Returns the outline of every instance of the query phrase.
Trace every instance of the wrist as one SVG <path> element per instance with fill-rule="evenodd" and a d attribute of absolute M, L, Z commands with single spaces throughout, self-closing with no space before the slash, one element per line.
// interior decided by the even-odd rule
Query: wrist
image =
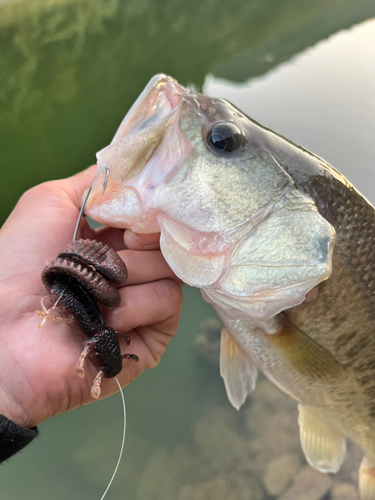
<path fill-rule="evenodd" d="M 19 381 L 15 380 L 10 388 L 6 386 L 3 378 L 3 383 L 0 383 L 0 413 L 17 425 L 29 429 L 36 426 L 39 422 L 36 416 L 37 412 L 36 410 L 37 406 L 36 401 L 31 401 L 33 399 Z"/>
<path fill-rule="evenodd" d="M 26 419 L 22 418 L 21 414 L 15 407 L 14 409 L 12 404 L 9 400 L 3 393 L 0 388 L 0 414 L 8 419 L 17 425 L 22 427 L 26 427 Z"/>

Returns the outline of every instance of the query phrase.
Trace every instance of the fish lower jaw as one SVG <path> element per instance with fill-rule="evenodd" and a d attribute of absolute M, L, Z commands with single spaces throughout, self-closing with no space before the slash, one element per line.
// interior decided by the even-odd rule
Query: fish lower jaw
<path fill-rule="evenodd" d="M 87 215 L 97 222 L 113 227 L 124 228 L 131 228 L 136 231 L 145 233 L 158 231 L 158 225 L 156 219 L 149 214 L 145 215 L 145 211 L 142 208 L 138 195 L 134 189 L 130 189 L 114 190 L 107 190 L 104 195 L 97 188 L 92 194 L 87 203 L 85 213 Z"/>
<path fill-rule="evenodd" d="M 133 232 L 142 234 L 159 233 L 160 229 L 156 219 L 151 219 L 147 217 L 143 217 L 129 213 L 119 213 L 115 217 L 112 212 L 108 217 L 104 207 L 100 207 L 100 210 L 91 210 L 87 212 L 87 215 L 94 220 L 104 225 L 124 229 L 130 228 Z"/>

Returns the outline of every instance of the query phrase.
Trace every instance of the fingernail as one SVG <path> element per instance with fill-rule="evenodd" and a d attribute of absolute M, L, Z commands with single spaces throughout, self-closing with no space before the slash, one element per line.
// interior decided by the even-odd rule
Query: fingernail
<path fill-rule="evenodd" d="M 155 241 L 155 234 L 143 234 L 139 236 L 131 230 L 130 231 L 130 236 L 136 240 L 142 247 L 144 249 L 153 249 L 158 247 L 159 243 L 159 240 Z M 147 240 L 151 241 L 151 243 L 148 243 Z"/>
<path fill-rule="evenodd" d="M 131 229 L 127 231 L 131 232 L 130 233 L 131 237 L 132 237 L 143 246 L 143 242 L 141 240 L 137 235 L 138 234 L 134 233 Z"/>

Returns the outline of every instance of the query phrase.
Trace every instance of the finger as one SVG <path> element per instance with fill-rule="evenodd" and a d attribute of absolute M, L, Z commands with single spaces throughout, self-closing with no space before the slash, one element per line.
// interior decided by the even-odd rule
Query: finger
<path fill-rule="evenodd" d="M 182 301 L 182 293 L 180 288 L 173 280 L 166 279 L 142 285 L 136 285 L 129 287 L 125 287 L 120 290 L 121 298 L 121 305 L 106 313 L 106 323 L 117 331 L 125 333 L 136 327 L 157 324 L 163 322 L 163 330 L 165 334 L 172 335 L 177 327 Z"/>
<path fill-rule="evenodd" d="M 173 272 L 170 268 L 159 250 L 152 250 L 145 252 L 130 250 L 119 251 L 119 254 L 125 263 L 128 271 L 128 278 L 126 284 L 128 286 L 151 282 L 166 279 L 170 279 L 176 282 L 181 287 L 183 283 Z"/>
<path fill-rule="evenodd" d="M 133 379 L 142 371 L 147 368 L 154 368 L 159 364 L 161 357 L 164 353 L 168 344 L 169 344 L 177 330 L 177 323 L 171 335 L 165 332 L 162 327 L 159 329 L 151 326 L 139 327 L 135 330 L 128 331 L 128 334 L 131 339 L 130 346 L 121 342 L 121 354 L 129 353 L 138 355 L 139 361 L 134 365 L 131 360 L 123 360 L 123 369 L 119 377 L 125 376 L 129 381 L 129 378 Z"/>
<path fill-rule="evenodd" d="M 121 229 L 108 227 L 101 227 L 95 231 L 96 235 L 95 238 L 103 242 L 103 243 L 117 252 L 126 249 L 123 236 L 125 230 Z"/>
<path fill-rule="evenodd" d="M 9 219 L 11 221 L 18 216 L 24 219 L 29 226 L 31 220 L 35 217 L 41 222 L 44 219 L 48 222 L 49 217 L 53 216 L 55 220 L 55 227 L 60 226 L 62 231 L 74 224 L 77 218 L 78 212 L 81 206 L 82 198 L 84 191 L 90 186 L 95 174 L 95 165 L 72 177 L 62 180 L 45 182 L 32 188 L 24 193 L 17 204 Z M 83 220 L 81 225 L 86 226 Z M 32 223 L 32 228 L 34 231 L 34 226 Z M 39 226 L 43 226 L 42 222 Z"/>
<path fill-rule="evenodd" d="M 63 206 L 67 209 L 71 209 L 69 205 L 73 204 L 78 209 L 80 209 L 84 191 L 90 186 L 95 174 L 95 165 L 67 179 L 45 182 L 34 187 L 25 192 L 20 199 L 15 209 L 27 213 L 36 210 L 40 210 L 40 206 L 60 207 L 60 201 L 69 201 Z M 46 215 L 42 212 L 38 214 L 41 216 Z"/>
<path fill-rule="evenodd" d="M 80 209 L 82 204 L 82 200 L 84 192 L 90 187 L 93 181 L 95 174 L 96 169 L 96 165 L 93 165 L 79 173 L 75 175 L 65 179 L 61 181 L 54 181 L 57 182 L 61 182 L 61 188 L 67 193 L 69 197 L 77 208 Z"/>
<path fill-rule="evenodd" d="M 130 229 L 127 229 L 124 234 L 124 241 L 127 248 L 135 250 L 145 250 L 158 249 L 160 248 L 159 241 L 160 237 L 160 233 L 143 234 L 135 233 Z"/>

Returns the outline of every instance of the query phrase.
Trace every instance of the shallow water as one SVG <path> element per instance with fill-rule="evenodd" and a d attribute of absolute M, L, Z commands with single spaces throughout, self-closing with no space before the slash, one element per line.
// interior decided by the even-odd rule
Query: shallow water
<path fill-rule="evenodd" d="M 31 4 L 21 1 L 0 2 L 0 106 L 1 166 L 3 189 L 0 205 L 0 217 L 3 221 L 22 192 L 30 186 L 44 180 L 69 175 L 95 161 L 94 153 L 108 143 L 124 114 L 153 73 L 164 72 L 211 95 L 225 97 L 256 120 L 323 157 L 342 173 L 374 204 L 375 108 L 374 96 L 375 1 L 233 1 L 175 1 L 33 0 Z M 245 408 L 238 413 L 227 402 L 217 363 L 217 324 L 204 322 L 215 315 L 196 290 L 185 287 L 185 300 L 179 331 L 158 368 L 147 372 L 124 391 L 127 404 L 128 426 L 124 459 L 107 498 L 144 500 L 267 499 L 281 496 L 306 466 L 298 444 L 296 405 L 263 379 Z M 119 396 L 42 423 L 39 438 L 18 456 L 1 467 L 1 499 L 100 498 L 115 465 L 120 445 L 122 416 Z M 339 479 L 354 484 L 359 455 L 353 448 Z M 313 498 L 335 498 L 333 479 L 324 475 L 312 480 L 324 489 Z M 272 471 L 280 469 L 280 459 L 289 466 L 283 473 L 285 484 Z"/>

